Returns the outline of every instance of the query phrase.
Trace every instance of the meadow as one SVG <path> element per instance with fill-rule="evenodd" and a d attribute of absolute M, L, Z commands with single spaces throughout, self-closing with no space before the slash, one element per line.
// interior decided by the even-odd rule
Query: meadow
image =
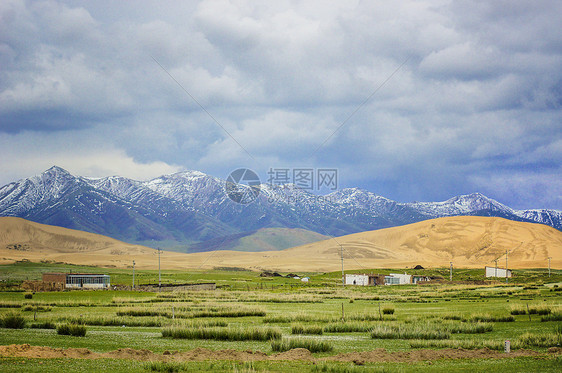
<path fill-rule="evenodd" d="M 486 371 L 493 369 L 515 371 L 558 371 L 562 361 L 559 348 L 562 344 L 562 271 L 554 270 L 549 278 L 547 270 L 518 270 L 506 285 L 505 280 L 485 281 L 482 270 L 455 269 L 453 282 L 448 282 L 448 269 L 405 270 L 409 273 L 443 277 L 443 281 L 435 284 L 367 287 L 341 287 L 341 273 L 297 273 L 311 278 L 308 284 L 288 277 L 260 277 L 260 273 L 233 268 L 218 268 L 211 271 L 162 271 L 163 283 L 216 282 L 217 291 L 145 292 L 126 289 L 132 282 L 132 269 L 97 268 L 50 263 L 21 262 L 0 267 L 0 346 L 25 344 L 55 348 L 79 348 L 88 350 L 88 359 L 57 356 L 55 351 L 48 356 L 2 353 L 0 368 L 3 372 L 19 371 L 72 370 L 125 372 L 134 371 L 222 371 L 229 372 L 278 371 L 351 372 L 374 371 Z M 40 279 L 43 272 L 102 272 L 111 275 L 111 282 L 123 290 L 44 292 L 30 293 L 17 290 L 20 281 Z M 135 271 L 137 285 L 158 283 L 158 271 Z M 404 269 L 375 269 L 351 272 L 379 273 L 404 272 Z M 503 353 L 505 340 L 510 340 L 512 353 Z M 115 354 L 120 349 L 127 357 Z"/>

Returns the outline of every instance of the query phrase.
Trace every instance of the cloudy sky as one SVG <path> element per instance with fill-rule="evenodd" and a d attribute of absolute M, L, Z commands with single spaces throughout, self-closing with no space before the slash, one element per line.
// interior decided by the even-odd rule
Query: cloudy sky
<path fill-rule="evenodd" d="M 327 167 L 339 169 L 339 187 L 358 186 L 400 202 L 444 200 L 459 194 L 480 192 L 514 208 L 562 208 L 562 35 L 560 31 L 561 1 L 193 1 L 61 1 L 30 1 L 4 0 L 0 2 L 0 185 L 36 174 L 56 164 L 79 176 L 121 175 L 141 180 L 185 169 L 199 170 L 224 179 L 236 167 L 250 167 L 265 179 L 269 168 Z"/>

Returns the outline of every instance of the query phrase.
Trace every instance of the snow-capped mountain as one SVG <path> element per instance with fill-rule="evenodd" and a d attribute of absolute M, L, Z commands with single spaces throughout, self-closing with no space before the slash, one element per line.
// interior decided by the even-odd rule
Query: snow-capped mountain
<path fill-rule="evenodd" d="M 560 230 L 562 230 L 562 211 L 545 209 L 534 209 L 530 210 L 515 210 L 514 214 L 524 219 L 543 224 L 551 226 Z"/>
<path fill-rule="evenodd" d="M 53 167 L 39 175 L 13 182 L 0 188 L 0 216 L 16 216 L 38 222 L 102 234 L 129 242 L 147 244 L 153 246 L 186 245 L 227 236 L 240 235 L 262 228 L 300 228 L 335 236 L 401 225 L 437 217 L 459 215 L 497 216 L 514 220 L 543 223 L 562 230 L 562 212 L 554 210 L 515 210 L 478 193 L 460 196 L 441 202 L 400 203 L 361 189 L 353 188 L 340 190 L 324 196 L 318 196 L 291 185 L 276 186 L 262 185 L 260 194 L 254 202 L 245 205 L 232 202 L 225 193 L 225 181 L 197 171 L 187 171 L 163 176 L 147 181 L 137 181 L 117 176 L 98 178 L 75 177 L 60 167 Z"/>
<path fill-rule="evenodd" d="M 407 204 L 409 206 L 429 216 L 447 216 L 471 214 L 480 211 L 493 211 L 505 214 L 514 214 L 514 211 L 510 208 L 502 204 L 479 193 L 473 193 L 473 194 L 457 196 L 442 202 L 422 202 Z"/>

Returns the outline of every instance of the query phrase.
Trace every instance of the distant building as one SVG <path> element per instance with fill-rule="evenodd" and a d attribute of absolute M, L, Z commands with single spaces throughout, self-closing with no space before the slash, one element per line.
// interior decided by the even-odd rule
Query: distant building
<path fill-rule="evenodd" d="M 412 278 L 412 283 L 415 284 L 416 284 L 423 281 L 431 281 L 431 279 L 429 276 L 413 275 Z"/>
<path fill-rule="evenodd" d="M 382 285 L 384 284 L 384 276 L 373 275 L 363 274 L 345 274 L 345 285 L 369 286 Z"/>
<path fill-rule="evenodd" d="M 72 274 L 58 273 L 43 273 L 43 282 L 53 284 L 63 284 L 64 288 L 87 289 L 106 289 L 110 287 L 110 275 L 96 274 L 76 273 Z"/>
<path fill-rule="evenodd" d="M 485 277 L 494 277 L 505 278 L 506 276 L 506 269 L 485 266 Z M 512 271 L 508 269 L 507 272 L 507 276 L 508 278 L 512 277 Z"/>
<path fill-rule="evenodd" d="M 393 285 L 397 284 L 401 285 L 406 284 L 411 284 L 412 282 L 412 275 L 409 275 L 405 273 L 403 274 L 392 274 L 392 272 L 389 276 L 385 276 L 385 285 Z"/>

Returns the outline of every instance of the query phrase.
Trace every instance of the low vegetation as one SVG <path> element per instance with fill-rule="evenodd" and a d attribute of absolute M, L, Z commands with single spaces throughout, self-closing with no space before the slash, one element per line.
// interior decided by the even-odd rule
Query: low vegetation
<path fill-rule="evenodd" d="M 162 336 L 164 337 L 176 339 L 201 339 L 225 341 L 266 341 L 274 339 L 280 339 L 282 334 L 278 328 L 261 328 L 257 327 L 239 328 L 219 328 L 217 327 L 205 328 L 206 327 L 192 328 L 169 327 L 162 330 Z"/>
<path fill-rule="evenodd" d="M 22 329 L 25 327 L 26 323 L 24 317 L 18 314 L 14 313 L 7 313 L 9 314 L 4 314 L 0 320 L 0 327 L 12 329 Z"/>
<path fill-rule="evenodd" d="M 67 324 L 61 324 L 57 326 L 56 330 L 58 335 L 68 335 L 78 337 L 82 337 L 86 336 L 87 328 L 83 325 L 82 325 L 66 323 Z"/>
<path fill-rule="evenodd" d="M 361 362 L 317 364 L 313 367 L 294 363 L 256 362 L 252 365 L 234 361 L 174 362 L 175 351 L 188 351 L 202 346 L 214 350 L 235 351 L 233 356 L 245 351 L 258 351 L 269 354 L 303 347 L 316 354 L 315 358 L 332 357 L 336 354 L 365 351 L 381 348 L 391 351 L 450 348 L 503 350 L 505 339 L 510 339 L 512 349 L 533 349 L 553 360 L 555 355 L 545 353 L 549 347 L 561 347 L 562 295 L 553 285 L 543 286 L 543 278 L 529 270 L 529 275 L 535 282 L 515 285 L 501 282 L 470 284 L 442 283 L 413 286 L 341 287 L 341 274 L 307 274 L 312 280 L 306 285 L 289 278 L 260 278 L 252 272 L 211 272 L 191 273 L 194 281 L 209 281 L 215 275 L 218 287 L 216 291 L 199 291 L 151 293 L 121 290 L 101 291 L 36 292 L 31 299 L 25 299 L 25 292 L 0 292 L 0 325 L 3 344 L 23 344 L 57 347 L 84 347 L 96 352 L 116 350 L 127 347 L 138 350 L 147 350 L 170 357 L 170 361 L 136 364 L 136 368 L 148 371 L 196 371 L 203 366 L 208 371 L 289 371 L 313 369 L 320 371 L 376 371 L 380 366 Z M 506 367 L 504 361 L 494 365 L 484 358 L 478 361 L 478 368 L 501 370 Z M 154 271 L 141 271 L 137 273 L 138 278 L 147 282 L 158 278 Z M 448 279 L 448 271 L 422 270 Z M 81 335 L 82 330 L 88 337 L 79 339 L 57 335 Z M 475 278 L 477 270 L 459 270 Z M 91 365 L 103 371 L 104 362 Z M 474 364 L 474 360 L 467 359 L 462 367 Z M 130 277 L 116 277 L 116 284 L 123 278 L 130 283 Z M 423 365 L 428 370 L 439 367 Z M 13 326 L 26 329 L 6 329 Z"/>
<path fill-rule="evenodd" d="M 313 325 L 297 324 L 293 324 L 295 325 L 291 325 L 291 333 L 294 334 L 303 334 L 322 335 L 323 333 L 323 327 L 320 325 Z"/>
<path fill-rule="evenodd" d="M 272 351 L 277 352 L 282 352 L 297 348 L 304 348 L 314 353 L 317 352 L 329 352 L 333 350 L 333 346 L 329 342 L 306 338 L 284 338 L 279 340 L 275 340 L 271 342 L 271 347 Z"/>
<path fill-rule="evenodd" d="M 371 338 L 376 339 L 446 339 L 450 338 L 450 333 L 448 330 L 437 328 L 435 324 L 424 324 L 420 325 L 406 324 L 400 324 L 396 325 L 376 325 L 371 331 Z"/>

